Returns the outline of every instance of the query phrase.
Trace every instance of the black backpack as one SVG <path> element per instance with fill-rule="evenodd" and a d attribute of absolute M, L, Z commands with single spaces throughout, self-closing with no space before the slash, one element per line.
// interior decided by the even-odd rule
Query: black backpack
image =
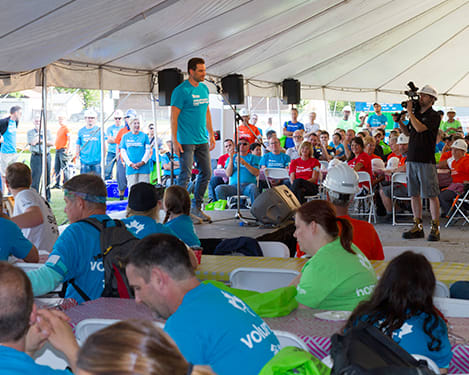
<path fill-rule="evenodd" d="M 400 346 L 391 338 L 382 333 L 378 328 L 361 321 L 357 326 L 350 329 L 343 335 L 335 334 L 331 337 L 331 356 L 334 364 L 330 375 L 436 375 L 428 368 L 426 360 L 417 360 Z"/>
<path fill-rule="evenodd" d="M 100 233 L 100 243 L 101 253 L 93 257 L 94 261 L 103 260 L 105 286 L 101 297 L 133 298 L 133 292 L 129 285 L 125 270 L 125 266 L 124 262 L 128 255 L 134 248 L 138 240 L 132 233 L 128 231 L 125 225 L 122 221 L 109 219 L 100 221 L 95 218 L 87 218 L 79 221 L 87 223 L 97 229 Z M 72 285 L 85 301 L 90 301 L 89 296 L 75 283 L 75 279 L 71 279 L 66 284 Z M 109 222 L 114 222 L 115 226 L 108 226 Z M 67 287 L 64 282 L 64 287 L 63 292 Z"/>

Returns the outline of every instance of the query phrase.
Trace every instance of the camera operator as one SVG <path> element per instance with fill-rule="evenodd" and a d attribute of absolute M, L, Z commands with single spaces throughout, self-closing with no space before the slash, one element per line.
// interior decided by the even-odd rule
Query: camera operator
<path fill-rule="evenodd" d="M 427 239 L 429 241 L 440 241 L 439 220 L 439 203 L 438 196 L 440 192 L 434 154 L 437 135 L 440 123 L 440 117 L 438 113 L 433 110 L 432 106 L 437 99 L 437 91 L 429 85 L 425 85 L 418 93 L 418 101 L 414 100 L 408 100 L 406 108 L 409 116 L 409 123 L 406 125 L 403 121 L 403 115 L 399 120 L 399 124 L 400 128 L 404 134 L 410 137 L 409 142 L 407 162 L 407 170 L 408 194 L 411 198 L 411 202 L 414 219 L 414 226 L 408 231 L 403 233 L 403 238 L 408 239 L 423 238 L 424 234 L 422 222 L 422 198 L 428 198 L 430 202 L 430 208 L 432 220 L 430 233 Z"/>

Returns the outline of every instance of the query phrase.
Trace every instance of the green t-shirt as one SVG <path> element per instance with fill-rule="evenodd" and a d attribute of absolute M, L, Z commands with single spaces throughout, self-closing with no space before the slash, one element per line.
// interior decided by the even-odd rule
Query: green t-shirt
<path fill-rule="evenodd" d="M 337 239 L 324 246 L 303 266 L 301 279 L 297 287 L 297 294 L 296 298 L 299 303 L 314 308 L 328 310 L 343 310 L 352 311 L 359 302 L 370 297 L 377 280 L 375 272 L 370 262 L 354 244 L 352 248 L 356 254 L 349 253 L 341 245 L 339 237 Z"/>
<path fill-rule="evenodd" d="M 336 127 L 337 128 L 343 129 L 346 130 L 351 129 L 355 129 L 355 128 L 357 124 L 350 116 L 348 120 L 341 119 L 338 123 Z"/>
<path fill-rule="evenodd" d="M 455 120 L 451 123 L 447 121 L 445 122 L 441 122 L 440 127 L 443 131 L 448 133 L 449 134 L 457 132 L 458 127 L 459 128 L 463 128 L 460 122 L 461 121 Z"/>
<path fill-rule="evenodd" d="M 391 153 L 392 151 L 389 145 L 387 145 L 382 139 L 379 143 L 379 144 L 382 148 L 384 156 L 385 155 L 387 155 Z"/>

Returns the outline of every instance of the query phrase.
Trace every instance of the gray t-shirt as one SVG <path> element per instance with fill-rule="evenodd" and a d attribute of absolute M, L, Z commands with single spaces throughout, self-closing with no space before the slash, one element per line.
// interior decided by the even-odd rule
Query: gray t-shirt
<path fill-rule="evenodd" d="M 40 143 L 33 145 L 32 144 L 37 138 L 37 137 L 39 133 L 37 129 L 33 128 L 27 132 L 27 141 L 30 146 L 30 151 L 33 153 L 42 153 L 43 148 L 42 135 L 41 133 L 41 138 Z M 51 131 L 47 131 L 47 141 L 50 142 L 52 141 L 52 136 L 50 132 Z M 50 146 L 47 147 L 47 152 L 51 151 L 50 150 Z"/>

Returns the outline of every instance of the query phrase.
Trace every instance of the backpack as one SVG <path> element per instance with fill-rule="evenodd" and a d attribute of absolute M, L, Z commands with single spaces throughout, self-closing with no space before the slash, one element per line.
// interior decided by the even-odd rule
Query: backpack
<path fill-rule="evenodd" d="M 100 243 L 101 253 L 93 257 L 93 261 L 103 260 L 105 286 L 101 297 L 133 298 L 133 292 L 129 285 L 125 270 L 125 266 L 124 261 L 128 255 L 134 248 L 138 240 L 132 233 L 127 230 L 125 224 L 119 220 L 106 219 L 101 222 L 95 218 L 87 218 L 79 221 L 91 225 L 100 232 Z M 71 279 L 67 283 L 75 288 L 75 289 L 85 301 L 90 301 L 89 296 L 75 283 L 75 279 Z M 114 222 L 115 226 L 108 226 L 109 222 Z M 64 282 L 64 292 L 67 287 Z"/>
<path fill-rule="evenodd" d="M 433 371 L 428 368 L 426 360 L 417 360 L 410 354 L 397 344 L 394 340 L 383 333 L 377 328 L 364 322 L 360 322 L 354 327 L 348 330 L 344 335 L 334 334 L 331 338 L 331 356 L 334 364 L 332 370 L 331 375 L 420 375 L 434 375 Z"/>

